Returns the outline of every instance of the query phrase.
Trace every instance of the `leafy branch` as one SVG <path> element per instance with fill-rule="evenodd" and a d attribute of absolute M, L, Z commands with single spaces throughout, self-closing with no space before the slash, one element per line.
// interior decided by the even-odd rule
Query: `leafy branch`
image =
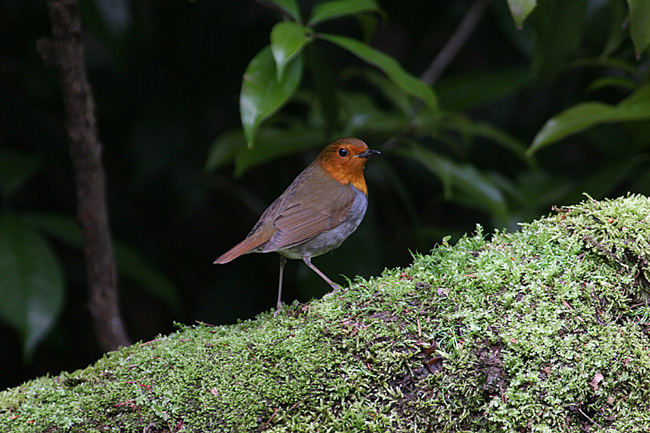
<path fill-rule="evenodd" d="M 611 21 L 610 33 L 605 35 L 601 57 L 592 60 L 609 69 L 589 86 L 587 90 L 610 89 L 627 93 L 626 99 L 617 104 L 588 101 L 578 103 L 549 118 L 530 143 L 502 129 L 494 123 L 475 121 L 463 112 L 526 90 L 533 91 L 552 82 L 572 68 L 586 68 L 589 58 L 578 53 L 588 16 L 586 0 L 572 2 L 523 0 L 477 0 L 471 4 L 448 43 L 419 78 L 406 71 L 394 58 L 370 46 L 367 42 L 346 36 L 321 32 L 317 27 L 327 21 L 349 17 L 367 21 L 369 16 L 378 19 L 386 14 L 374 0 L 324 1 L 316 4 L 304 21 L 296 1 L 267 1 L 285 12 L 285 21 L 276 24 L 270 34 L 270 43 L 251 60 L 243 76 L 239 110 L 244 134 L 226 133 L 212 145 L 206 168 L 212 170 L 234 161 L 237 176 L 256 165 L 282 155 L 322 144 L 327 135 L 360 135 L 372 140 L 384 142 L 382 149 L 411 160 L 429 171 L 443 186 L 445 200 L 480 209 L 492 217 L 495 225 L 511 227 L 526 213 L 536 215 L 556 197 L 567 196 L 570 190 L 572 200 L 582 192 L 569 188 L 566 182 L 558 186 L 551 185 L 548 168 L 540 165 L 536 152 L 549 145 L 600 125 L 613 123 L 630 127 L 636 122 L 650 119 L 650 106 L 644 103 L 646 97 L 643 70 L 623 60 L 631 38 L 637 58 L 650 45 L 650 13 L 642 0 L 628 0 L 628 7 L 615 1 L 599 6 L 608 10 Z M 523 54 L 529 58 L 529 68 L 513 67 L 493 72 L 481 72 L 456 88 L 438 79 L 460 52 L 490 6 L 493 12 L 501 5 L 505 6 L 516 28 L 530 40 L 528 44 L 519 42 Z M 362 77 L 376 92 L 327 87 L 326 68 L 315 65 L 313 53 L 322 41 L 328 42 L 374 68 L 350 68 L 341 73 L 346 79 Z M 495 145 L 524 165 L 509 177 L 489 171 L 470 159 L 474 147 L 483 142 Z M 289 103 L 305 107 L 303 116 L 280 112 Z M 639 132 L 634 134 L 641 142 L 634 147 L 641 149 L 650 145 Z M 305 86 L 304 74 L 312 70 L 313 88 Z M 531 200 L 531 191 L 539 187 L 553 189 L 533 195 L 541 198 Z M 620 31 L 626 14 L 629 32 Z M 637 165 L 621 163 L 621 171 Z M 287 144 L 300 135 L 302 143 Z M 570 188 L 588 188 L 587 184 Z"/>

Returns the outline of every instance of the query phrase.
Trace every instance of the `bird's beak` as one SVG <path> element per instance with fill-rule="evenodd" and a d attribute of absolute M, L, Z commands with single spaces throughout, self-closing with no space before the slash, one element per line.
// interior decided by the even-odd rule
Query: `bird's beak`
<path fill-rule="evenodd" d="M 356 156 L 356 157 L 367 158 L 373 155 L 378 155 L 382 153 L 376 150 L 368 149 L 367 150 L 357 155 Z"/>

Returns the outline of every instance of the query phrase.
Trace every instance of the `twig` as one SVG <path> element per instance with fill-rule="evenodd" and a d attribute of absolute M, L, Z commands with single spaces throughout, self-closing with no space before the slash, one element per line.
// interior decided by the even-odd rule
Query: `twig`
<path fill-rule="evenodd" d="M 469 9 L 453 35 L 444 47 L 421 76 L 421 80 L 430 85 L 434 83 L 453 60 L 461 49 L 480 21 L 490 0 L 476 0 Z"/>
<path fill-rule="evenodd" d="M 52 31 L 52 37 L 38 40 L 37 48 L 45 63 L 52 65 L 58 70 L 64 107 L 66 128 L 69 140 L 69 151 L 74 172 L 77 201 L 77 217 L 82 229 L 89 295 L 89 307 L 93 322 L 94 330 L 100 346 L 104 350 L 112 350 L 130 343 L 119 311 L 118 302 L 116 269 L 107 215 L 104 171 L 101 162 L 102 146 L 97 137 L 93 95 L 86 75 L 81 26 L 76 0 L 46 0 Z"/>
<path fill-rule="evenodd" d="M 266 422 L 263 426 L 261 430 L 262 431 L 264 431 L 269 424 L 273 419 L 277 413 L 278 412 L 278 408 L 275 408 L 273 413 L 270 418 Z"/>
<path fill-rule="evenodd" d="M 599 428 L 602 429 L 604 428 L 597 423 L 590 417 L 587 415 L 578 407 L 578 411 L 594 425 Z"/>
<path fill-rule="evenodd" d="M 474 30 L 482 17 L 490 0 L 476 0 L 470 7 L 453 35 L 438 55 L 434 58 L 425 72 L 421 75 L 420 79 L 428 85 L 433 85 L 438 78 L 451 63 Z M 380 148 L 386 150 L 398 145 L 403 138 L 408 136 L 416 129 L 411 123 L 407 128 L 386 141 Z"/>

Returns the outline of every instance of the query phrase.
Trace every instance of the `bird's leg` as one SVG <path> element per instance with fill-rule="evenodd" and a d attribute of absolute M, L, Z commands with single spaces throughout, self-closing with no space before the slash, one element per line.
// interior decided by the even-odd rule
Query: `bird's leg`
<path fill-rule="evenodd" d="M 280 255 L 279 278 L 278 299 L 277 298 L 276 310 L 274 314 L 274 317 L 276 317 L 280 310 L 281 306 L 281 299 L 283 279 L 283 275 L 284 267 L 287 261 L 286 257 L 282 255 Z"/>
<path fill-rule="evenodd" d="M 311 257 L 309 256 L 305 256 L 304 255 L 303 260 L 308 267 L 309 267 L 328 283 L 333 289 L 335 291 L 343 290 L 341 288 L 341 287 L 333 282 L 323 273 L 314 265 L 311 262 Z"/>

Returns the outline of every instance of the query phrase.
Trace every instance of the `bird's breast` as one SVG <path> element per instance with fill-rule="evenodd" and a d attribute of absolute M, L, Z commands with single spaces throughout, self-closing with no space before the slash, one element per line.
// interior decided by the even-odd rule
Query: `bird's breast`
<path fill-rule="evenodd" d="M 361 222 L 367 209 L 368 199 L 365 193 L 350 185 L 356 195 L 352 204 L 349 209 L 347 218 L 335 227 L 325 231 L 305 242 L 299 245 L 283 250 L 277 252 L 291 259 L 301 259 L 306 256 L 315 257 L 328 252 L 340 246 L 357 228 Z"/>

